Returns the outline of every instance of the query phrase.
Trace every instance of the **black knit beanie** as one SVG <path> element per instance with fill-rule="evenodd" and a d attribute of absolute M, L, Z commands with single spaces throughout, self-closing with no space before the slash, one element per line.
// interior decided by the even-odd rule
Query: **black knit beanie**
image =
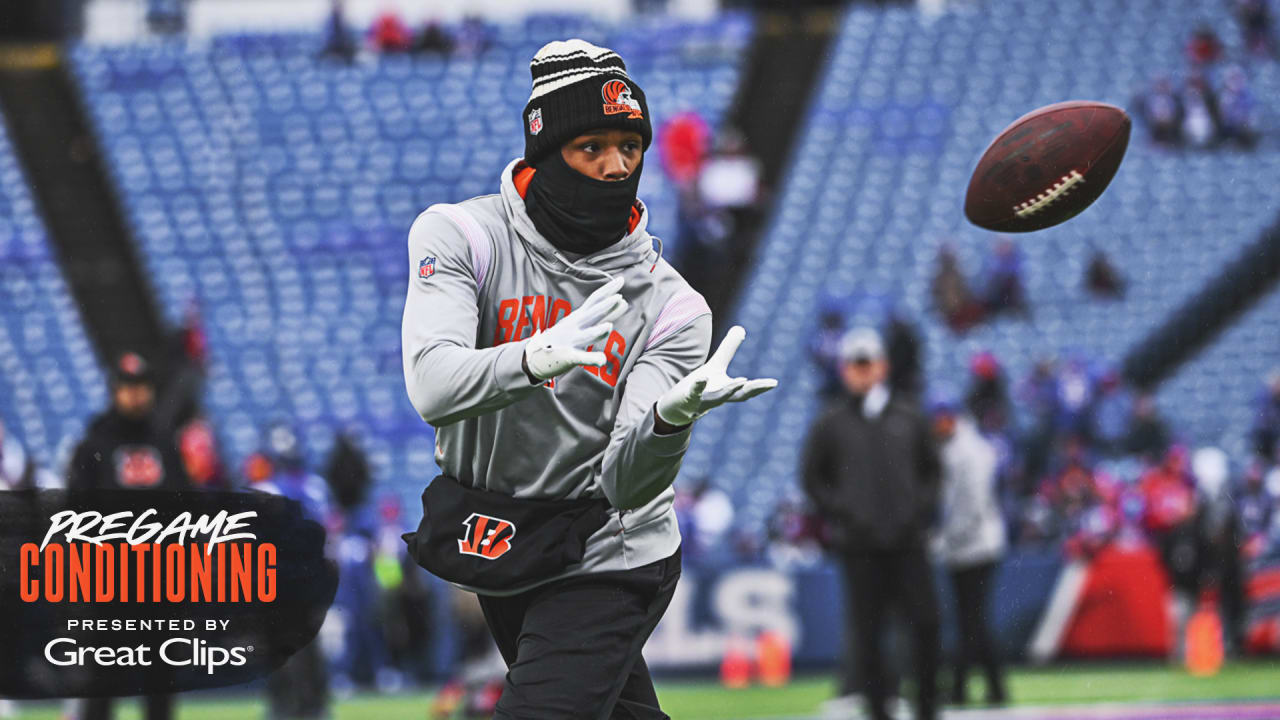
<path fill-rule="evenodd" d="M 532 93 L 524 110 L 525 160 L 536 167 L 538 161 L 585 131 L 600 128 L 613 128 L 638 132 L 642 136 L 644 149 L 648 150 L 652 137 L 649 113 L 643 90 L 627 75 L 625 63 L 615 52 L 577 39 L 551 42 L 541 48 L 531 61 Z"/>

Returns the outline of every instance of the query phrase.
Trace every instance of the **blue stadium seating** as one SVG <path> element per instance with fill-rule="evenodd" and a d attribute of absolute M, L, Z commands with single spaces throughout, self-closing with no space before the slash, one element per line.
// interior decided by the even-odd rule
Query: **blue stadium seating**
<path fill-rule="evenodd" d="M 73 62 L 149 273 L 170 321 L 177 321 L 193 299 L 202 310 L 210 342 L 211 366 L 206 402 L 233 465 L 257 448 L 263 426 L 282 417 L 298 423 L 314 460 L 326 453 L 336 429 L 353 428 L 362 438 L 377 476 L 408 495 L 418 492 L 435 471 L 430 432 L 407 402 L 401 373 L 399 329 L 406 283 L 405 234 L 415 216 L 429 205 L 495 192 L 499 171 L 524 147 L 518 113 L 528 97 L 528 60 L 546 40 L 576 35 L 618 49 L 647 93 L 656 124 L 684 109 L 697 109 L 713 127 L 719 123 L 738 82 L 738 59 L 752 29 L 746 17 L 729 13 L 708 24 L 649 18 L 617 28 L 577 18 L 542 16 L 497 29 L 495 46 L 476 58 L 385 56 L 348 66 L 317 59 L 321 39 L 316 35 L 222 37 L 205 47 L 170 41 L 120 47 L 77 47 Z M 655 166 L 643 175 L 640 193 L 654 210 L 650 228 L 658 235 L 674 230 L 675 193 Z"/>
<path fill-rule="evenodd" d="M 85 336 L 79 314 L 51 252 L 46 233 L 0 117 L 0 415 L 6 430 L 19 439 L 39 465 L 57 472 L 68 458 L 71 446 L 80 436 L 90 413 L 102 408 L 106 400 L 105 382 L 94 353 Z"/>
<path fill-rule="evenodd" d="M 1036 358 L 1085 356 L 1115 363 L 1150 329 L 1198 289 L 1275 218 L 1280 151 L 1270 138 L 1257 151 L 1171 152 L 1152 147 L 1143 128 L 1135 127 L 1127 158 L 1107 193 L 1088 212 L 1057 228 L 1020 238 L 1031 319 L 1001 319 L 959 338 L 945 328 L 932 308 L 929 290 L 939 246 L 950 243 L 970 277 L 977 274 L 995 237 L 967 224 L 961 211 L 969 172 L 987 143 L 1008 123 L 1032 108 L 1067 99 L 1095 99 L 1125 106 L 1156 74 L 1184 72 L 1183 43 L 1200 20 L 1211 22 L 1225 42 L 1228 57 L 1241 58 L 1240 33 L 1227 4 L 1180 0 L 1059 0 L 1009 0 L 999 3 L 961 3 L 931 21 L 910 7 L 849 9 L 786 177 L 776 215 L 766 232 L 734 315 L 752 333 L 735 361 L 735 374 L 778 377 L 781 390 L 702 420 L 685 463 L 686 477 L 713 474 L 736 498 L 745 528 L 760 527 L 780 497 L 796 492 L 795 476 L 803 436 L 816 410 L 819 375 L 806 356 L 806 342 L 816 327 L 819 298 L 853 292 L 895 298 L 899 309 L 922 325 L 927 379 L 961 386 L 972 353 L 993 350 L 1014 380 L 1022 378 Z M 1248 393 L 1233 390 L 1210 412 L 1203 401 L 1223 385 L 1256 388 L 1258 367 L 1280 363 L 1276 341 L 1263 328 L 1276 317 L 1260 309 L 1220 344 L 1234 350 L 1211 351 L 1160 392 L 1158 401 L 1177 426 L 1187 417 L 1188 440 L 1204 443 L 1242 434 Z M 1083 271 L 1094 247 L 1103 248 L 1130 281 L 1122 302 L 1090 300 L 1082 286 Z M 1256 60 L 1246 65 L 1256 95 L 1266 103 L 1280 97 L 1280 67 Z M 1256 352 L 1247 364 L 1239 356 Z"/>

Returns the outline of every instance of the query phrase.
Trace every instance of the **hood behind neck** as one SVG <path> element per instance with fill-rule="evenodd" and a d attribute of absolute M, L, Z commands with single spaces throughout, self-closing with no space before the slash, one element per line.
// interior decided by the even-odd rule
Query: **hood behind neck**
<path fill-rule="evenodd" d="M 604 272 L 618 271 L 636 264 L 655 265 L 662 252 L 653 248 L 653 238 L 647 231 L 648 211 L 638 198 L 634 208 L 629 232 L 614 244 L 593 254 L 574 258 L 559 250 L 536 229 L 525 208 L 524 194 L 535 170 L 526 164 L 523 159 L 516 158 L 503 170 L 500 180 L 500 193 L 508 219 L 526 245 L 538 256 L 559 267 L 566 267 L 571 272 L 582 274 L 581 270 Z"/>

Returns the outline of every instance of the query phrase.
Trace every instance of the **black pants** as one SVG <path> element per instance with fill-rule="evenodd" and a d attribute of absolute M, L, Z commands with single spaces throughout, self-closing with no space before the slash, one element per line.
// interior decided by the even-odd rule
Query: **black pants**
<path fill-rule="evenodd" d="M 950 571 L 956 598 L 959 629 L 959 646 L 954 669 L 952 700 L 962 704 L 967 702 L 967 682 L 970 666 L 974 663 L 980 663 L 985 672 L 988 704 L 1003 704 L 1006 698 L 1003 676 L 998 654 L 990 635 L 987 614 L 987 606 L 991 590 L 991 578 L 997 565 L 994 561 Z"/>
<path fill-rule="evenodd" d="M 147 720 L 169 720 L 173 715 L 173 695 L 152 695 L 140 698 L 140 702 L 144 709 L 143 717 Z M 84 714 L 82 720 L 110 720 L 113 715 L 114 698 L 92 698 L 85 701 Z"/>
<path fill-rule="evenodd" d="M 843 558 L 849 599 L 850 623 L 855 631 L 849 635 L 857 645 L 849 651 L 856 657 L 868 704 L 869 713 L 874 720 L 886 720 L 890 717 L 886 705 L 888 691 L 885 670 L 885 632 L 889 611 L 896 608 L 903 615 L 913 644 L 916 687 L 916 720 L 934 720 L 936 716 L 937 673 L 939 658 L 939 611 L 930 568 L 923 546 L 893 550 L 866 550 L 847 553 Z"/>
<path fill-rule="evenodd" d="M 292 656 L 266 679 L 267 717 L 271 720 L 293 720 L 323 718 L 329 715 L 328 665 L 317 637 Z"/>
<path fill-rule="evenodd" d="M 494 718 L 536 719 L 603 719 L 668 720 L 661 710 L 641 650 L 669 604 L 680 574 L 680 551 L 666 559 L 632 570 L 587 575 L 554 582 L 511 597 L 480 596 L 480 602 L 487 624 L 508 667 L 504 690 Z"/>

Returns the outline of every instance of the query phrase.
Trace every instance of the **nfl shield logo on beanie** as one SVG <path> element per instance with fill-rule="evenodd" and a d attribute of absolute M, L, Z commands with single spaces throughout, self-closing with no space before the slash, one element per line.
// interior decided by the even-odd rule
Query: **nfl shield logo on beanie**
<path fill-rule="evenodd" d="M 538 135 L 541 131 L 543 127 L 542 115 L 541 108 L 535 108 L 529 113 L 528 118 L 529 131 L 531 135 Z"/>

